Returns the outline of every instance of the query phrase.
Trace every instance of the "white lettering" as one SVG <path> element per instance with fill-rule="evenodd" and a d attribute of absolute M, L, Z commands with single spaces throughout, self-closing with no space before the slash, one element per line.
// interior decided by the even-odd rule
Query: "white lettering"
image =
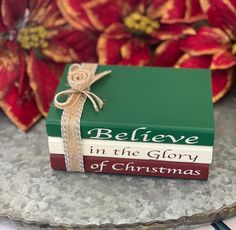
<path fill-rule="evenodd" d="M 190 144 L 197 144 L 198 142 L 198 137 L 196 136 L 190 136 L 192 137 L 188 137 L 185 141 L 185 143 Z"/>
<path fill-rule="evenodd" d="M 116 135 L 115 138 L 117 140 L 127 140 L 127 135 L 129 134 L 125 133 L 120 133 Z"/>
<path fill-rule="evenodd" d="M 196 170 L 194 175 L 200 175 L 201 173 L 201 171 L 200 170 Z"/>
<path fill-rule="evenodd" d="M 94 128 L 96 129 L 89 130 L 88 133 L 90 135 L 92 134 L 92 132 L 96 131 L 96 135 L 94 136 L 89 136 L 91 137 L 89 138 L 98 139 L 108 139 L 112 138 L 112 134 L 111 136 L 112 130 L 108 129 L 100 128 Z"/>
<path fill-rule="evenodd" d="M 145 127 L 142 127 L 135 129 L 132 133 L 131 137 L 131 141 L 136 141 L 140 139 L 136 138 L 136 134 L 138 130 L 144 130 L 148 128 Z"/>
<path fill-rule="evenodd" d="M 153 137 L 152 140 L 154 142 L 163 142 L 165 137 L 165 135 L 157 135 Z"/>
<path fill-rule="evenodd" d="M 112 139 L 121 141 L 126 140 L 132 141 L 149 142 L 159 143 L 163 142 L 178 143 L 180 142 L 192 145 L 194 144 L 198 144 L 199 142 L 199 137 L 197 136 L 192 136 L 188 137 L 184 136 L 178 136 L 178 137 L 171 135 L 166 135 L 162 134 L 154 135 L 156 134 L 149 130 L 147 130 L 147 127 L 140 127 L 135 129 L 130 133 L 131 134 L 125 132 L 117 133 L 116 132 L 116 136 L 112 130 L 113 129 L 101 128 L 95 128 L 88 131 L 89 138 L 94 139 L 98 139 L 105 140 Z"/>
<path fill-rule="evenodd" d="M 123 169 L 124 164 L 122 163 L 117 163 L 112 165 L 112 169 L 118 171 L 122 171 Z M 120 168 L 116 167 L 118 166 L 123 166 Z"/>
<path fill-rule="evenodd" d="M 150 132 L 151 134 L 151 131 L 147 131 L 145 134 L 141 134 L 142 137 L 143 135 L 143 141 L 146 142 L 151 140 L 152 139 L 148 139 L 149 135 Z"/>
<path fill-rule="evenodd" d="M 166 135 L 166 138 L 170 137 L 169 138 L 173 141 L 171 142 L 176 143 L 185 138 L 185 136 L 182 136 L 178 139 L 177 140 L 174 136 L 170 135 Z"/>

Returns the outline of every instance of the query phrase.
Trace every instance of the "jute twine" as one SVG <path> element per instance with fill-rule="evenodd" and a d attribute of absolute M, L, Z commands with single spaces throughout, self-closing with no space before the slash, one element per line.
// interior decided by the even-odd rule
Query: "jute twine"
<path fill-rule="evenodd" d="M 56 94 L 54 99 L 54 103 L 56 107 L 63 110 L 61 121 L 61 132 L 63 140 L 64 149 L 65 157 L 66 170 L 74 172 L 84 172 L 84 165 L 82 147 L 82 143 L 80 127 L 80 122 L 83 109 L 86 98 L 90 100 L 94 108 L 97 112 L 103 107 L 103 103 L 101 99 L 96 95 L 90 91 L 90 86 L 97 81 L 105 76 L 111 72 L 110 70 L 102 72 L 102 73 L 95 75 L 98 64 L 72 64 L 69 69 L 67 79 L 68 83 L 71 88 L 67 90 L 60 92 Z M 59 99 L 63 94 L 68 96 L 66 101 L 60 103 Z"/>

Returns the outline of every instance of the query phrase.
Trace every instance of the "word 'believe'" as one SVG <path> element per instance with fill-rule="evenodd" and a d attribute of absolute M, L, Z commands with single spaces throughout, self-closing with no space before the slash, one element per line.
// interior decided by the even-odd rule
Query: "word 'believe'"
<path fill-rule="evenodd" d="M 121 141 L 127 140 L 132 141 L 149 142 L 153 142 L 157 143 L 166 142 L 175 143 L 182 142 L 186 144 L 190 144 L 190 145 L 199 143 L 198 142 L 198 136 L 190 136 L 188 137 L 184 136 L 176 137 L 172 135 L 168 135 L 160 134 L 156 135 L 145 127 L 141 127 L 134 130 L 130 133 L 124 132 L 119 133 L 114 135 L 112 130 L 111 129 L 101 128 L 95 128 L 91 130 L 88 131 L 88 135 L 90 135 L 90 138 L 95 139 L 99 139 L 104 140 L 113 139 Z"/>

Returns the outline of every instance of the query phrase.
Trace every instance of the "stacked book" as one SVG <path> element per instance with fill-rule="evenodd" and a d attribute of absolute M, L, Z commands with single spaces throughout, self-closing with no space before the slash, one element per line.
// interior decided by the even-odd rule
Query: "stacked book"
<path fill-rule="evenodd" d="M 89 101 L 85 103 L 80 124 L 85 172 L 125 174 L 176 178 L 197 179 L 207 180 L 210 166 L 212 160 L 214 137 L 214 125 L 211 95 L 211 76 L 209 70 L 197 69 L 182 69 L 147 67 L 105 66 L 98 66 L 97 73 L 107 70 L 112 70 L 111 74 L 93 85 L 91 91 L 102 98 L 105 106 L 99 113 L 95 112 Z M 61 120 L 62 110 L 57 109 L 52 103 L 46 122 L 51 163 L 52 169 L 66 170 L 64 153 L 63 140 L 61 136 Z M 69 66 L 67 66 L 57 92 L 64 90 L 68 88 L 66 80 Z"/>

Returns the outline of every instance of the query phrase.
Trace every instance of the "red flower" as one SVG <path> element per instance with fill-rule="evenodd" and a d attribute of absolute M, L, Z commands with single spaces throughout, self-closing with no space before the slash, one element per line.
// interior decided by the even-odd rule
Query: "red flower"
<path fill-rule="evenodd" d="M 177 67 L 200 68 L 209 68 L 213 70 L 212 73 L 213 101 L 217 101 L 227 93 L 231 86 L 234 78 L 232 68 L 236 63 L 236 0 L 228 0 L 224 1 L 220 0 L 200 0 L 203 11 L 205 12 L 209 23 L 216 27 L 201 27 L 198 31 L 196 35 L 190 36 L 182 40 L 179 46 L 181 50 L 186 53 L 178 60 Z"/>
<path fill-rule="evenodd" d="M 97 50 L 100 64 L 115 64 L 138 65 L 146 65 L 151 64 L 152 60 L 150 45 L 155 44 L 161 40 L 177 38 L 185 34 L 194 34 L 194 30 L 182 23 L 193 22 L 205 18 L 200 8 L 199 0 L 154 0 L 150 1 L 142 0 L 99 0 L 95 1 L 91 0 L 57 0 L 60 10 L 71 25 L 81 30 L 88 29 L 97 31 L 101 33 L 98 43 Z"/>
<path fill-rule="evenodd" d="M 41 114 L 45 116 L 47 113 L 56 88 L 58 83 L 58 77 L 61 73 L 65 63 L 70 62 L 83 60 L 84 61 L 96 61 L 96 40 L 94 36 L 86 31 L 76 31 L 68 26 L 60 13 L 54 0 L 22 0 L 20 3 L 16 0 L 0 0 L 0 47 L 1 51 L 0 58 L 0 105 L 3 110 L 16 125 L 23 130 L 26 130 L 40 118 Z"/>
<path fill-rule="evenodd" d="M 233 52 L 233 45 L 230 37 L 219 28 L 202 26 L 198 29 L 195 35 L 186 36 L 185 38 L 166 41 L 161 44 L 156 48 L 155 55 L 155 64 L 161 66 L 173 66 L 185 68 L 210 68 L 212 71 L 212 87 L 213 101 L 215 102 L 221 98 L 227 93 L 231 86 L 233 82 L 233 73 L 232 68 L 236 63 L 236 58 Z"/>
<path fill-rule="evenodd" d="M 214 71 L 212 71 L 213 100 L 214 102 L 220 99 L 227 93 L 231 86 L 233 82 L 233 73 L 232 68 L 236 63 L 236 58 L 235 54 L 234 45 L 231 39 L 225 32 L 218 28 L 212 27 L 202 27 L 198 30 L 196 35 L 189 36 L 182 40 L 179 46 L 185 53 L 178 61 L 176 66 L 180 67 L 189 68 L 209 68 Z"/>

